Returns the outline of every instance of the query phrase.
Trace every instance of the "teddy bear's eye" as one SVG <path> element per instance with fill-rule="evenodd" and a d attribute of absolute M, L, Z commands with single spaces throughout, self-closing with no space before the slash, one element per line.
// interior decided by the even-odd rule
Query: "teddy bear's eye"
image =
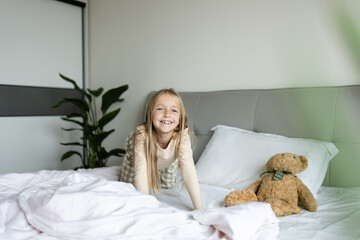
<path fill-rule="evenodd" d="M 297 157 L 293 156 L 294 159 Z"/>

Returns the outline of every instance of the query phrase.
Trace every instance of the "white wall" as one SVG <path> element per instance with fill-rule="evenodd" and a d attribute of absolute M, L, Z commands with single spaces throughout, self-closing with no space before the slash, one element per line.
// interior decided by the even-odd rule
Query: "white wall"
<path fill-rule="evenodd" d="M 89 15 L 90 87 L 95 88 L 101 86 L 108 88 L 128 83 L 130 88 L 124 96 L 126 101 L 122 105 L 122 111 L 112 126 L 117 129 L 107 142 L 109 148 L 123 146 L 127 135 L 142 119 L 144 101 L 148 92 L 171 86 L 179 91 L 201 91 L 231 89 L 278 88 L 289 87 L 345 85 L 360 84 L 360 64 L 355 61 L 339 26 L 337 16 L 341 3 L 355 20 L 359 30 L 360 16 L 360 1 L 354 0 L 339 1 L 321 0 L 277 0 L 271 1 L 249 0 L 188 0 L 180 1 L 158 0 L 89 0 Z M 119 164 L 119 160 L 114 160 L 111 164 Z"/>
<path fill-rule="evenodd" d="M 59 72 L 74 79 L 82 87 L 82 30 L 81 26 L 82 8 L 58 1 L 48 0 L 15 1 L 9 0 L 0 0 L 0 27 L 1 31 L 0 44 L 0 84 L 62 88 L 72 88 L 72 85 L 62 80 L 59 76 Z M 39 116 L 17 117 L 0 117 L 0 174 L 10 172 L 30 172 L 45 169 L 70 169 L 81 165 L 80 159 L 73 158 L 60 162 L 61 155 L 72 148 L 61 146 L 59 142 L 72 142 L 80 140 L 80 132 L 63 132 L 60 127 L 70 128 L 75 126 L 59 119 L 61 116 Z M 5 104 L 14 105 L 11 101 Z M 88 0 L 80 0 L 86 3 Z"/>
<path fill-rule="evenodd" d="M 50 87 L 71 88 L 68 82 L 62 81 L 58 74 L 61 73 L 73 79 L 81 86 L 82 84 L 82 27 L 81 8 L 68 4 L 57 1 L 47 0 L 15 1 L 11 0 L 1 0 L 0 4 L 0 27 L 1 31 L 0 48 L 0 84 L 33 86 Z"/>

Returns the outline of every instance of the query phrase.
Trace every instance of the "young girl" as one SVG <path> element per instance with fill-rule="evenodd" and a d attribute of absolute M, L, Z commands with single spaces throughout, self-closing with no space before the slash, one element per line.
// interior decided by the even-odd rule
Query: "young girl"
<path fill-rule="evenodd" d="M 122 167 L 121 181 L 132 183 L 136 189 L 145 193 L 154 192 L 159 193 L 160 188 L 170 188 L 174 186 L 176 182 L 177 168 L 180 167 L 183 181 L 190 196 L 195 209 L 204 209 L 199 184 L 193 160 L 190 136 L 190 130 L 188 124 L 188 118 L 181 99 L 178 93 L 173 89 L 164 89 L 159 91 L 151 98 L 147 107 L 146 118 L 145 122 L 137 127 L 127 138 L 126 149 L 126 153 Z"/>

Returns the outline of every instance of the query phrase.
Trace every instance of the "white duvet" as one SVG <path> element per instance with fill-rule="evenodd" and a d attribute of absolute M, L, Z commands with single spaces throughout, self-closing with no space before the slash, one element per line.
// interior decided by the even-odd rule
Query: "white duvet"
<path fill-rule="evenodd" d="M 322 186 L 319 191 L 316 198 L 318 206 L 317 211 L 313 212 L 302 210 L 300 214 L 291 215 L 284 217 L 279 217 L 279 233 L 278 240 L 302 240 L 306 239 L 313 240 L 360 240 L 360 187 L 348 188 L 327 187 Z M 191 201 L 185 189 L 178 185 L 175 188 L 163 190 L 162 194 L 157 196 L 160 201 L 165 202 L 178 209 L 189 209 L 191 206 Z M 213 208 L 215 209 L 224 206 L 223 200 L 226 195 L 233 190 L 212 185 L 200 184 L 202 193 L 205 204 L 209 209 Z M 258 232 L 264 236 L 257 235 L 255 239 L 266 239 L 267 234 L 262 226 L 262 231 Z"/>
<path fill-rule="evenodd" d="M 0 175 L 0 239 L 50 239 L 141 239 L 262 239 L 268 240 L 276 239 L 278 235 L 278 220 L 273 213 L 269 205 L 264 203 L 251 203 L 229 208 L 222 207 L 196 211 L 181 210 L 161 202 L 153 196 L 143 194 L 135 190 L 132 185 L 93 175 L 71 171 L 41 171 L 37 173 L 21 174 L 10 174 Z"/>

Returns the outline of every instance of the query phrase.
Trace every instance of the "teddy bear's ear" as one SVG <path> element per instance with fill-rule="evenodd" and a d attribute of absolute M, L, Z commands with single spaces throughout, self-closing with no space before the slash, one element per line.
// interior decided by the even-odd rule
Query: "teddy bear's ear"
<path fill-rule="evenodd" d="M 301 170 L 305 170 L 308 166 L 308 161 L 306 157 L 301 155 L 299 155 L 300 160 L 302 165 L 301 166 Z"/>

